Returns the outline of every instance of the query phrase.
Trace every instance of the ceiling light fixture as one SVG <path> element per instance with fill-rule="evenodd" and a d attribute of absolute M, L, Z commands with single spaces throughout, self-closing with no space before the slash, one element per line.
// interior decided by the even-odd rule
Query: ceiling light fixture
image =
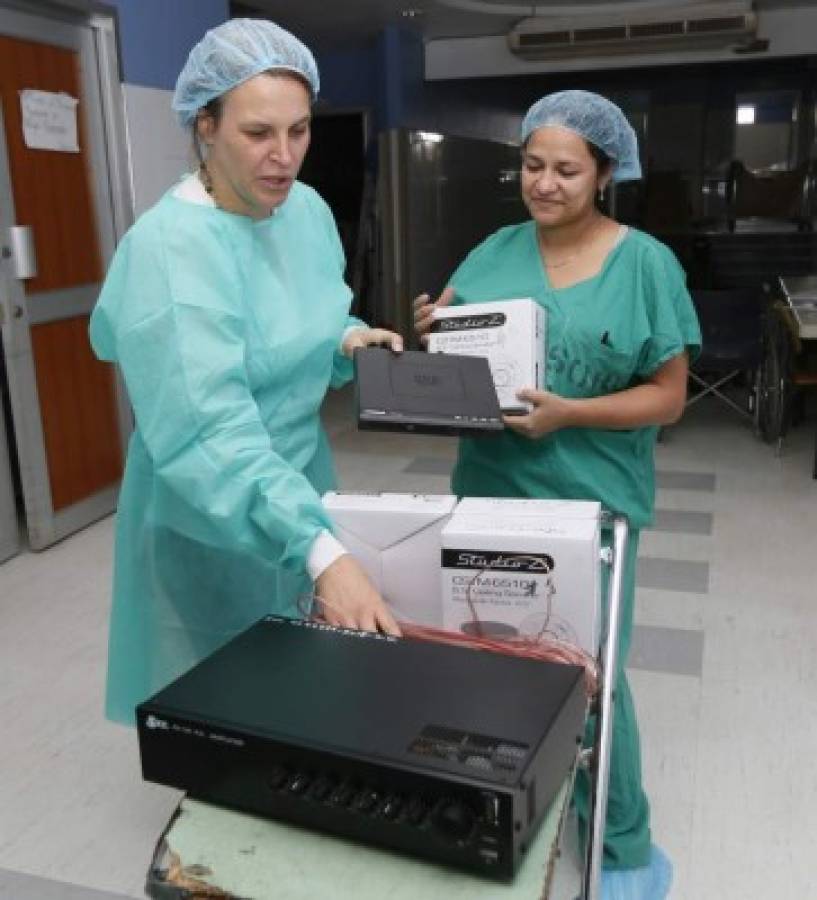
<path fill-rule="evenodd" d="M 742 104 L 737 107 L 736 118 L 736 123 L 739 125 L 751 125 L 755 123 L 756 111 L 755 105 L 751 104 Z"/>

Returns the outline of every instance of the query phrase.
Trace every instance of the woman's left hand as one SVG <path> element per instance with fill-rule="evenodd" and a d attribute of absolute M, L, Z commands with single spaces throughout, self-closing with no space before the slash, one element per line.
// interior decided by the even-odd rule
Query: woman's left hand
<path fill-rule="evenodd" d="M 374 346 L 386 346 L 396 352 L 400 352 L 405 348 L 402 336 L 389 330 L 376 328 L 361 327 L 350 330 L 342 345 L 342 353 L 349 358 L 353 356 L 356 349 Z"/>
<path fill-rule="evenodd" d="M 523 389 L 516 394 L 520 400 L 530 402 L 534 408 L 526 415 L 503 415 L 503 420 L 507 427 L 530 439 L 536 439 L 568 426 L 570 422 L 569 417 L 570 401 L 558 395 L 545 391 L 530 389 Z"/>

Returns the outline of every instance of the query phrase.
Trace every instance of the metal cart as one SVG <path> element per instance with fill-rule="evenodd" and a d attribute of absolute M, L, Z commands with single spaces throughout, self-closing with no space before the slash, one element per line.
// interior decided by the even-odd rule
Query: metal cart
<path fill-rule="evenodd" d="M 350 844 L 341 839 L 183 798 L 160 839 L 148 872 L 146 888 L 149 897 L 173 900 L 198 896 L 224 900 L 246 897 L 262 900 L 284 897 L 327 896 L 360 900 L 388 895 L 396 900 L 421 896 L 434 900 L 466 897 L 470 900 L 548 900 L 552 895 L 554 874 L 571 794 L 575 767 L 553 804 L 513 884 L 504 885 L 376 848 Z M 604 513 L 601 528 L 612 535 L 611 545 L 603 550 L 600 565 L 608 567 L 606 636 L 599 651 L 599 690 L 589 710 L 597 719 L 593 746 L 579 752 L 578 764 L 587 768 L 592 786 L 586 850 L 582 866 L 580 896 L 584 900 L 598 900 L 610 769 L 615 680 L 622 608 L 621 597 L 629 529 L 625 517 Z M 297 890 L 288 893 L 285 884 L 290 877 L 298 877 Z M 259 877 L 268 889 L 258 889 Z"/>
<path fill-rule="evenodd" d="M 615 675 L 617 669 L 622 608 L 621 596 L 629 531 L 626 517 L 605 512 L 603 523 L 612 526 L 613 536 L 612 544 L 606 554 L 605 563 L 611 566 L 607 595 L 608 599 L 606 637 L 602 644 L 599 661 L 600 681 L 594 712 L 597 717 L 594 746 L 583 753 L 582 763 L 587 767 L 591 781 L 591 799 L 582 894 L 582 900 L 597 900 L 599 893 L 611 758 Z"/>

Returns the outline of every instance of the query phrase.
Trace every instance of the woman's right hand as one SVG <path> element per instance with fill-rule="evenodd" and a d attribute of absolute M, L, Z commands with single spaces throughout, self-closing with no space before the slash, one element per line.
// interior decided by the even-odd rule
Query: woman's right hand
<path fill-rule="evenodd" d="M 453 288 L 449 286 L 444 289 L 436 301 L 432 302 L 429 294 L 421 294 L 413 301 L 414 311 L 414 329 L 424 347 L 428 341 L 428 333 L 434 321 L 433 314 L 434 309 L 450 305 L 456 295 Z"/>
<path fill-rule="evenodd" d="M 401 636 L 400 629 L 382 598 L 358 562 L 350 554 L 344 554 L 327 567 L 315 582 L 315 590 L 323 616 L 330 625 Z"/>

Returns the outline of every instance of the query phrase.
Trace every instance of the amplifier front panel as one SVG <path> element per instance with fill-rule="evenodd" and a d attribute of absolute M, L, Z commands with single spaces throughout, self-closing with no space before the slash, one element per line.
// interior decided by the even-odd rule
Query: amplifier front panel
<path fill-rule="evenodd" d="M 521 859 L 528 814 L 526 792 L 385 766 L 363 760 L 241 735 L 141 709 L 137 718 L 144 778 L 178 788 L 198 799 L 338 834 L 343 837 L 383 846 L 501 879 L 511 878 Z"/>

